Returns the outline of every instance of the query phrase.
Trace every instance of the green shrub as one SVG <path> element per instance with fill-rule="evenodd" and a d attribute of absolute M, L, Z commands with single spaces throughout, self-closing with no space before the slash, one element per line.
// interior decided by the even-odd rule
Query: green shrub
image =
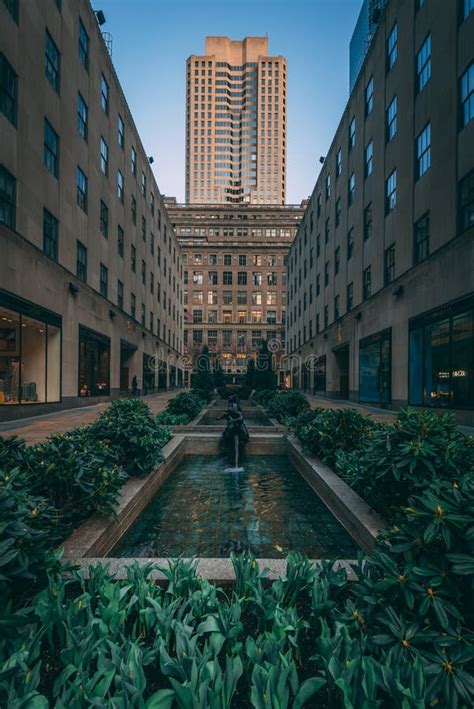
<path fill-rule="evenodd" d="M 337 470 L 349 484 L 377 509 L 388 515 L 392 506 L 405 505 L 410 496 L 423 490 L 431 480 L 457 480 L 466 472 L 474 470 L 474 439 L 465 436 L 458 431 L 455 418 L 448 414 L 441 416 L 431 412 L 408 408 L 400 412 L 394 424 L 375 427 L 361 441 L 358 450 L 338 455 Z"/>
<path fill-rule="evenodd" d="M 190 391 L 192 391 L 200 400 L 206 404 L 211 402 L 214 397 L 214 390 L 206 390 L 192 387 L 194 388 Z"/>
<path fill-rule="evenodd" d="M 289 418 L 295 417 L 301 412 L 309 409 L 310 407 L 308 400 L 304 395 L 296 391 L 277 391 L 275 395 L 268 400 L 264 405 L 268 414 L 280 422 L 284 422 Z"/>
<path fill-rule="evenodd" d="M 298 415 L 290 424 L 301 442 L 305 451 L 316 456 L 326 463 L 331 466 L 335 464 L 339 451 L 355 451 L 362 444 L 364 440 L 374 429 L 376 425 L 369 417 L 359 414 L 353 409 L 348 408 L 334 409 L 325 409 L 319 408 Z"/>
<path fill-rule="evenodd" d="M 161 449 L 172 436 L 166 428 L 160 428 L 152 417 L 146 404 L 137 398 L 116 400 L 107 408 L 89 428 L 89 433 L 93 439 L 101 441 L 117 454 L 118 462 L 129 476 L 141 476 L 149 474 L 161 460 Z"/>
<path fill-rule="evenodd" d="M 156 415 L 155 420 L 158 425 L 176 426 L 181 425 L 185 425 L 189 423 L 190 419 L 189 415 L 184 413 L 182 414 L 174 414 L 166 410 Z"/>
<path fill-rule="evenodd" d="M 166 410 L 171 414 L 181 415 L 186 414 L 190 420 L 194 419 L 205 405 L 205 402 L 197 392 L 193 390 L 183 391 L 174 398 L 169 401 Z"/>
<path fill-rule="evenodd" d="M 254 393 L 252 397 L 255 402 L 265 407 L 269 404 L 269 403 L 279 392 L 279 390 L 273 389 L 262 389 L 264 390 L 259 390 Z"/>
<path fill-rule="evenodd" d="M 51 526 L 54 513 L 47 501 L 21 492 L 21 485 L 14 486 L 12 478 L 14 474 L 0 472 L 0 606 L 8 594 L 12 595 L 25 590 L 25 584 L 35 583 L 38 576 L 44 575 L 48 556 L 55 540 L 49 535 L 46 522 Z M 0 628 L 2 623 L 0 617 Z"/>

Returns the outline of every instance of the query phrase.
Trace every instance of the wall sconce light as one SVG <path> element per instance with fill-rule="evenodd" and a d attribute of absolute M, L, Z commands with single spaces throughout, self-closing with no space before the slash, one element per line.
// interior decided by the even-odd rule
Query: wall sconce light
<path fill-rule="evenodd" d="M 109 311 L 109 316 L 111 320 L 114 320 L 116 316 L 115 310 L 111 309 Z"/>
<path fill-rule="evenodd" d="M 355 316 L 356 320 L 360 321 L 362 318 L 362 313 L 360 310 Z"/>
<path fill-rule="evenodd" d="M 403 285 L 399 284 L 400 285 L 395 286 L 392 291 L 392 295 L 396 297 L 402 295 L 404 290 Z"/>
<path fill-rule="evenodd" d="M 322 164 L 324 164 L 326 158 L 324 157 L 326 156 L 320 156 L 319 161 Z"/>
<path fill-rule="evenodd" d="M 69 291 L 73 296 L 77 296 L 78 292 L 79 294 L 79 289 L 73 282 L 69 282 L 68 287 Z"/>
<path fill-rule="evenodd" d="M 148 158 L 149 164 L 153 164 L 154 160 L 154 157 L 153 156 L 149 156 Z"/>

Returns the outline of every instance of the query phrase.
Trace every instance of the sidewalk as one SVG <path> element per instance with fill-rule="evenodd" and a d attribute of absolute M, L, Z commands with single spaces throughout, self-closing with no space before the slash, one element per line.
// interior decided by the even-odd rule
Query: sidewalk
<path fill-rule="evenodd" d="M 29 445 L 41 442 L 54 433 L 63 433 L 73 428 L 84 426 L 94 421 L 110 404 L 105 403 L 66 410 L 34 417 L 7 422 L 0 424 L 0 436 L 16 435 L 26 441 Z M 149 407 L 153 415 L 165 409 L 169 400 L 177 395 L 180 391 L 175 389 L 169 391 L 151 395 L 141 398 Z"/>
<path fill-rule="evenodd" d="M 383 409 L 373 406 L 364 405 L 346 400 L 340 400 L 325 398 L 317 395 L 305 394 L 310 404 L 311 409 L 318 408 L 338 409 L 343 408 L 353 408 L 362 414 L 371 415 L 374 421 L 389 423 L 393 422 L 396 418 L 397 414 L 396 412 Z M 458 425 L 459 431 L 466 435 L 474 436 L 474 428 L 468 426 Z"/>

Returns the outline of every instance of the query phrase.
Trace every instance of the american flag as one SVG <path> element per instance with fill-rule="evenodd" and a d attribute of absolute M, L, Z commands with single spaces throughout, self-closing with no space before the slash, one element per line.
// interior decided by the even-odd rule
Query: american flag
<path fill-rule="evenodd" d="M 193 319 L 193 315 L 192 312 L 185 308 L 184 309 L 184 320 L 191 321 L 192 323 Z"/>

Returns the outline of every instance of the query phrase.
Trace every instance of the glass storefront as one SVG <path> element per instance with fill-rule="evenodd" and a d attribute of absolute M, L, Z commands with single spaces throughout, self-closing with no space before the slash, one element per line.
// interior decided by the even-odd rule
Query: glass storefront
<path fill-rule="evenodd" d="M 143 386 L 144 394 L 149 393 L 154 391 L 155 385 L 155 358 L 150 355 L 143 353 Z"/>
<path fill-rule="evenodd" d="M 110 394 L 110 339 L 103 335 L 80 325 L 79 329 L 79 397 L 96 396 L 105 396 Z"/>
<path fill-rule="evenodd" d="M 361 340 L 359 344 L 359 399 L 361 403 L 370 403 L 388 405 L 391 401 L 391 330 L 388 329 Z"/>
<path fill-rule="evenodd" d="M 474 408 L 474 298 L 465 300 L 448 305 L 418 317 L 409 322 L 409 404 L 418 405 L 451 408 Z"/>
<path fill-rule="evenodd" d="M 321 356 L 318 356 L 317 360 L 315 364 L 314 372 L 313 393 L 326 392 L 326 356 L 325 355 Z"/>
<path fill-rule="evenodd" d="M 23 300 L 4 291 L 0 291 L 0 405 L 59 402 L 61 397 L 60 390 L 61 364 L 61 317 L 34 304 Z"/>

